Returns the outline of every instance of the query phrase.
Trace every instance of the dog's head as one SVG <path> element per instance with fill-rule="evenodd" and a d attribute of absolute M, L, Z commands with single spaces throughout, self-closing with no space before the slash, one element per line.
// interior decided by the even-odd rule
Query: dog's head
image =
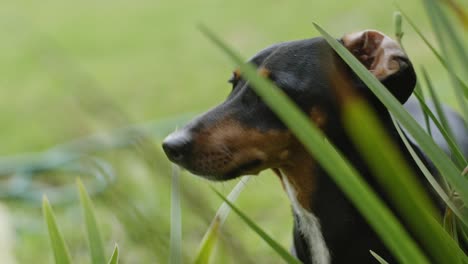
<path fill-rule="evenodd" d="M 247 174 L 255 174 L 267 168 L 281 168 L 285 166 L 294 166 L 294 162 L 303 162 L 304 150 L 297 140 L 262 100 L 258 97 L 240 71 L 235 70 L 229 81 L 232 85 L 232 91 L 224 102 L 191 121 L 189 124 L 168 136 L 164 141 L 163 148 L 169 159 L 195 174 L 201 175 L 213 180 L 226 180 Z M 332 79 L 336 77 L 336 69 L 346 69 L 338 72 L 346 77 L 360 93 L 371 100 L 376 100 L 368 89 L 345 65 L 323 38 L 309 39 L 276 44 L 261 51 L 248 61 L 258 67 L 258 74 L 270 79 L 292 99 L 311 120 L 327 134 L 327 130 L 335 128 L 338 121 L 334 83 Z M 415 82 L 414 71 L 407 57 L 396 42 L 376 31 L 365 31 L 346 35 L 340 41 L 402 102 L 406 101 L 413 90 Z"/>

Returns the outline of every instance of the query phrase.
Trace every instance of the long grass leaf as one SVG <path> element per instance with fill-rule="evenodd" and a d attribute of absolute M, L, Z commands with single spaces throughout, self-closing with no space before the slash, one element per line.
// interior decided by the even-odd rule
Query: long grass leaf
<path fill-rule="evenodd" d="M 343 104 L 343 116 L 345 128 L 372 171 L 375 178 L 385 190 L 393 204 L 400 213 L 410 228 L 419 239 L 422 244 L 437 263 L 443 263 L 447 261 L 454 264 L 458 259 L 457 253 L 458 246 L 452 243 L 449 243 L 451 239 L 436 220 L 437 211 L 429 199 L 428 195 L 416 180 L 415 176 L 379 123 L 378 119 L 367 104 L 362 99 L 347 99 Z M 379 147 L 385 150 L 380 152 L 376 156 L 375 142 L 379 142 Z M 366 124 L 365 128 L 360 124 Z"/>
<path fill-rule="evenodd" d="M 209 263 L 215 246 L 217 242 L 220 230 L 228 216 L 232 208 L 225 202 L 220 206 L 210 226 L 206 232 L 201 243 L 200 248 L 195 259 L 194 263 L 199 264 L 205 264 Z M 231 203 L 235 203 L 234 202 L 245 187 L 247 183 L 251 176 L 244 176 L 240 180 L 229 194 L 227 198 Z"/>
<path fill-rule="evenodd" d="M 422 89 L 418 81 L 416 84 L 416 88 L 414 92 L 414 94 L 417 98 L 421 107 L 422 113 L 423 111 L 424 117 L 425 125 L 427 133 L 432 137 L 433 136 L 431 127 L 430 122 L 430 120 L 428 112 L 425 111 L 424 108 L 423 104 L 425 104 L 424 99 L 424 94 L 422 91 Z"/>
<path fill-rule="evenodd" d="M 455 32 L 453 24 L 451 25 L 443 9 L 438 1 L 430 0 L 425 0 L 424 3 L 434 31 L 437 40 L 442 51 L 443 57 L 447 59 L 447 64 L 446 62 L 448 72 L 460 109 L 465 120 L 468 120 L 468 105 L 464 97 L 463 89 L 460 85 L 456 75 L 456 70 L 455 61 L 459 61 L 465 72 L 468 72 L 468 56 L 466 52 L 466 49 Z M 452 48 L 455 54 L 448 51 Z"/>
<path fill-rule="evenodd" d="M 437 193 L 447 205 L 457 216 L 460 220 L 464 222 L 468 228 L 468 212 L 460 211 L 450 198 L 449 196 L 440 185 L 433 175 L 431 173 L 424 163 L 420 158 L 406 137 L 398 124 L 394 118 L 392 118 L 393 123 L 403 142 L 410 153 L 410 154 L 423 174 Z"/>
<path fill-rule="evenodd" d="M 108 264 L 117 264 L 119 261 L 119 249 L 117 243 L 114 248 L 114 250 L 112 254 L 110 260 L 109 258 Z"/>
<path fill-rule="evenodd" d="M 176 165 L 172 164 L 172 172 L 171 195 L 171 224 L 170 247 L 170 251 L 169 264 L 178 264 L 182 263 L 182 221 L 180 195 L 180 168 Z"/>
<path fill-rule="evenodd" d="M 48 199 L 44 195 L 42 205 L 44 217 L 48 230 L 50 240 L 53 251 L 56 264 L 67 264 L 71 263 L 71 258 L 69 254 L 68 249 L 66 245 L 62 235 L 57 225 L 54 213 Z"/>
<path fill-rule="evenodd" d="M 279 254 L 279 255 L 286 263 L 295 264 L 300 264 L 301 262 L 295 258 L 285 249 L 273 239 L 264 231 L 241 211 L 232 203 L 220 193 L 215 189 L 213 187 L 213 191 L 222 199 L 223 199 L 226 204 L 229 205 L 236 214 L 255 232 L 267 243 L 273 248 L 275 252 Z"/>
<path fill-rule="evenodd" d="M 443 125 L 442 125 L 434 114 L 424 101 L 424 100 L 419 94 L 415 94 L 416 97 L 420 103 L 421 106 L 423 110 L 429 117 L 439 130 L 443 136 L 450 148 L 452 154 L 456 156 L 455 158 L 459 160 L 462 164 L 466 164 L 466 161 L 458 146 L 453 139 L 448 133 Z"/>
<path fill-rule="evenodd" d="M 92 263 L 97 264 L 105 263 L 106 261 L 102 240 L 96 219 L 93 205 L 91 200 L 81 180 L 77 178 L 77 185 L 79 193 L 87 234 Z"/>
<path fill-rule="evenodd" d="M 200 29 L 237 64 L 241 67 L 244 76 L 248 79 L 252 86 L 262 99 L 293 132 L 306 148 L 329 174 L 363 215 L 388 247 L 402 263 L 429 263 L 426 258 L 395 217 L 388 209 L 356 171 L 330 143 L 319 129 L 311 123 L 282 91 L 276 88 L 272 82 L 257 75 L 257 71 L 253 65 L 247 64 L 231 49 L 210 31 L 204 27 Z"/>
<path fill-rule="evenodd" d="M 442 66 L 448 70 L 448 67 L 446 61 L 442 56 L 429 41 L 424 35 L 418 27 L 406 13 L 397 5 L 396 5 L 398 9 L 406 20 L 417 34 L 436 57 L 442 65 Z M 456 76 L 457 81 L 462 89 L 464 94 L 465 98 L 468 98 L 468 84 L 463 81 L 459 76 Z"/>
<path fill-rule="evenodd" d="M 374 251 L 370 250 L 371 255 L 381 264 L 389 264 L 388 262 L 376 253 Z"/>
<path fill-rule="evenodd" d="M 425 132 L 403 107 L 399 101 L 385 88 L 382 83 L 378 80 L 343 46 L 335 39 L 328 34 L 319 26 L 314 24 L 317 29 L 332 47 L 370 89 L 396 118 L 407 130 L 413 137 L 427 156 L 431 159 L 434 164 L 439 171 L 443 171 L 444 175 L 459 193 L 463 201 L 468 205 L 468 181 L 464 178 L 460 176 L 461 172 L 456 166 L 438 146 L 430 136 L 425 133 Z"/>

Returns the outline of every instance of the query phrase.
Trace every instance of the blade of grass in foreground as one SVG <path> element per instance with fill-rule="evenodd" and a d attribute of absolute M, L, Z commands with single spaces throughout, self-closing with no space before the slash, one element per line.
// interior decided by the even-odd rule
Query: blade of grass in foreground
<path fill-rule="evenodd" d="M 94 264 L 101 264 L 106 262 L 102 240 L 96 219 L 92 202 L 83 184 L 79 178 L 77 180 L 77 185 L 79 193 L 83 214 L 85 222 L 92 262 Z"/>
<path fill-rule="evenodd" d="M 52 247 L 54 253 L 55 263 L 60 264 L 67 264 L 71 263 L 71 259 L 66 245 L 62 235 L 57 225 L 56 221 L 55 216 L 48 200 L 44 195 L 42 204 L 43 210 L 44 218 L 47 225 L 50 239 Z"/>
<path fill-rule="evenodd" d="M 254 231 L 277 252 L 280 256 L 286 263 L 295 264 L 301 264 L 301 262 L 292 256 L 290 253 L 274 240 L 257 225 L 243 213 L 239 209 L 220 193 L 216 189 L 212 188 L 215 193 L 222 199 L 223 199 L 225 203 L 229 205 L 236 214 Z"/>
<path fill-rule="evenodd" d="M 418 35 L 423 41 L 426 45 L 436 57 L 442 65 L 443 66 L 448 70 L 448 67 L 446 62 L 435 48 L 422 33 L 418 27 L 416 25 L 404 11 L 397 5 L 396 6 L 401 13 L 405 19 L 411 26 Z M 468 85 L 463 81 L 462 81 L 460 77 L 456 76 L 456 78 L 459 84 L 463 91 L 465 98 L 468 98 Z"/>
<path fill-rule="evenodd" d="M 418 143 L 421 148 L 424 152 L 434 164 L 439 171 L 443 171 L 444 175 L 459 193 L 463 201 L 468 205 L 468 181 L 464 178 L 460 176 L 461 172 L 447 156 L 437 145 L 434 141 L 419 125 L 409 114 L 400 103 L 362 64 L 343 46 L 335 39 L 327 33 L 318 25 L 314 24 L 317 29 L 332 47 L 359 77 L 371 90 L 395 117 L 402 124 Z"/>
<path fill-rule="evenodd" d="M 370 250 L 371 255 L 381 264 L 389 264 L 388 262 L 376 253 L 374 251 Z"/>
<path fill-rule="evenodd" d="M 458 255 L 463 256 L 463 252 L 458 251 L 458 247 L 436 219 L 440 219 L 437 212 L 428 195 L 417 180 L 414 174 L 380 124 L 376 116 L 362 99 L 347 96 L 342 104 L 343 122 L 358 150 L 363 156 L 378 183 L 382 186 L 396 209 L 405 221 L 409 228 L 418 239 L 421 244 L 436 263 L 457 263 L 459 259 Z M 385 150 L 376 153 L 376 141 L 379 148 Z M 346 84 L 339 86 L 344 88 Z M 365 128 L 361 124 L 366 124 Z"/>
<path fill-rule="evenodd" d="M 356 171 L 330 143 L 319 129 L 308 120 L 304 115 L 282 91 L 276 88 L 272 82 L 258 75 L 254 66 L 250 64 L 245 64 L 243 59 L 239 56 L 223 42 L 206 28 L 202 26 L 201 30 L 236 63 L 240 66 L 242 72 L 252 85 L 253 89 L 261 96 L 263 100 L 294 133 L 316 160 L 329 174 L 367 220 L 398 260 L 403 263 L 428 263 L 427 259 L 406 232 L 403 227 L 375 193 Z"/>
<path fill-rule="evenodd" d="M 411 144 L 406 137 L 397 122 L 393 117 L 392 119 L 393 123 L 403 142 L 421 171 L 429 182 L 436 192 L 461 221 L 468 227 L 468 212 L 460 211 L 437 181 L 424 164 L 415 151 Z"/>
<path fill-rule="evenodd" d="M 435 91 L 431 81 L 425 69 L 422 67 L 422 72 L 432 99 L 434 105 L 438 116 L 440 120 L 440 124 L 433 114 L 432 116 L 435 118 L 432 118 L 434 123 L 436 124 L 444 137 L 451 150 L 451 152 L 454 157 L 456 162 L 460 169 L 463 169 L 464 166 L 466 166 L 467 162 L 463 154 L 459 148 L 456 144 L 454 140 L 455 138 L 451 128 L 443 110 L 439 99 Z M 431 112 L 426 106 L 426 110 L 424 112 L 428 114 Z"/>
<path fill-rule="evenodd" d="M 169 264 L 178 264 L 182 263 L 182 232 L 181 213 L 180 190 L 180 169 L 177 165 L 173 164 L 172 167 L 172 174 L 171 197 L 171 224 L 170 247 L 170 253 Z"/>
<path fill-rule="evenodd" d="M 456 73 L 456 69 L 461 66 L 465 72 L 468 72 L 468 56 L 466 52 L 466 49 L 456 33 L 455 28 L 450 22 L 443 9 L 438 1 L 430 0 L 425 0 L 424 2 L 427 14 L 431 18 L 430 20 L 438 42 L 441 49 L 443 57 L 446 58 L 448 74 L 450 78 L 462 115 L 465 121 L 468 120 L 468 105 L 463 95 L 463 91 L 461 86 L 457 79 Z M 459 64 L 455 64 L 458 60 Z"/>
<path fill-rule="evenodd" d="M 117 243 L 114 248 L 113 254 L 112 255 L 108 263 L 109 264 L 117 264 L 119 259 L 119 249 Z"/>
<path fill-rule="evenodd" d="M 217 242 L 220 230 L 228 216 L 230 212 L 230 206 L 224 202 L 220 207 L 217 212 L 209 228 L 206 232 L 201 243 L 200 248 L 195 259 L 194 264 L 205 264 L 209 263 L 214 249 Z M 232 204 L 234 202 L 245 187 L 247 183 L 251 176 L 244 176 L 240 180 L 229 194 L 227 198 Z"/>

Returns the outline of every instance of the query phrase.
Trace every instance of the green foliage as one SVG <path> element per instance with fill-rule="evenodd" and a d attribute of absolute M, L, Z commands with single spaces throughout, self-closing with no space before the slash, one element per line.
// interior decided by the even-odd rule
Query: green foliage
<path fill-rule="evenodd" d="M 77 185 L 83 212 L 83 219 L 86 225 L 86 229 L 88 237 L 89 247 L 91 258 L 93 264 L 101 264 L 106 263 L 113 264 L 117 264 L 119 254 L 117 245 L 116 244 L 112 255 L 108 263 L 106 260 L 99 230 L 95 215 L 93 204 L 81 180 L 77 179 Z M 60 264 L 68 264 L 72 263 L 71 258 L 64 240 L 56 222 L 54 213 L 47 198 L 44 195 L 43 202 L 43 212 L 46 224 L 47 224 L 50 239 L 55 259 L 55 263 Z"/>
<path fill-rule="evenodd" d="M 77 182 L 81 204 L 82 206 L 83 216 L 85 223 L 91 257 L 92 263 L 97 264 L 105 263 L 105 257 L 103 244 L 98 225 L 96 219 L 93 206 L 90 198 L 83 184 L 79 178 Z"/>
<path fill-rule="evenodd" d="M 370 250 L 371 255 L 381 264 L 389 264 L 388 262 L 381 257 L 376 253 L 374 251 Z"/>
<path fill-rule="evenodd" d="M 47 198 L 45 196 L 43 199 L 43 211 L 45 222 L 47 226 L 50 240 L 56 264 L 67 264 L 71 263 L 71 260 L 69 252 L 62 235 L 59 229 L 51 206 Z"/>
<path fill-rule="evenodd" d="M 227 203 L 238 216 L 246 223 L 249 228 L 260 236 L 265 242 L 269 244 L 274 251 L 287 263 L 292 264 L 298 264 L 302 263 L 294 257 L 285 249 L 277 242 L 273 239 L 264 231 L 252 220 L 248 217 L 232 203 L 220 193 L 217 190 L 213 189 L 219 197 L 223 199 L 225 203 Z"/>
<path fill-rule="evenodd" d="M 220 234 L 221 229 L 230 212 L 230 207 L 225 201 L 220 207 L 212 221 L 210 226 L 206 232 L 201 243 L 200 248 L 194 262 L 196 264 L 206 264 L 210 263 L 211 258 L 218 239 Z M 233 203 L 245 187 L 250 177 L 246 176 L 240 180 L 228 195 L 227 200 Z"/>
<path fill-rule="evenodd" d="M 119 255 L 119 251 L 117 243 L 114 248 L 114 250 L 108 263 L 109 264 L 116 264 L 118 263 Z"/>
<path fill-rule="evenodd" d="M 443 172 L 446 178 L 460 194 L 465 203 L 468 199 L 468 183 L 466 179 L 460 177 L 461 171 L 437 145 L 434 141 L 419 125 L 409 114 L 392 94 L 351 54 L 347 49 L 322 29 L 318 25 L 316 27 L 334 49 L 362 80 L 388 109 L 391 113 L 408 131 L 416 140 L 426 155 L 432 160 L 439 171 Z"/>

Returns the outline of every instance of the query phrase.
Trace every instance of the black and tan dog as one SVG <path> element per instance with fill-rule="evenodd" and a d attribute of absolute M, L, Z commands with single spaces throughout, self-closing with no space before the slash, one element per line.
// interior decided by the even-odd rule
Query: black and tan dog
<path fill-rule="evenodd" d="M 237 69 L 229 81 L 232 85 L 232 92 L 223 103 L 195 119 L 183 128 L 168 136 L 163 143 L 163 148 L 169 159 L 195 174 L 204 176 L 211 180 L 222 181 L 248 174 L 256 174 L 265 169 L 273 169 L 281 178 L 283 185 L 290 198 L 294 213 L 294 253 L 303 263 L 376 263 L 368 251 L 372 250 L 390 261 L 395 260 L 379 238 L 331 179 L 288 129 L 253 91 Z M 369 102 L 406 159 L 417 169 L 393 126 L 388 112 L 367 88 L 345 65 L 322 37 L 276 44 L 261 51 L 249 60 L 258 67 L 259 74 L 269 78 L 291 98 L 311 119 L 377 191 L 387 200 L 371 175 L 369 169 L 351 142 L 342 125 L 340 104 L 336 94 L 341 89 L 335 84 L 336 72 L 343 75 L 353 89 Z M 378 31 L 364 31 L 344 36 L 340 41 L 403 103 L 407 101 L 415 86 L 416 78 L 412 65 L 398 44 Z M 447 114 L 466 154 L 468 148 L 468 141 L 463 121 L 449 110 Z M 424 122 L 418 106 L 413 101 L 408 103 L 408 109 L 419 121 Z M 446 146 L 439 135 L 435 135 L 441 145 Z M 376 155 L 383 150 L 376 147 Z M 422 176 L 421 181 L 429 188 Z"/>

